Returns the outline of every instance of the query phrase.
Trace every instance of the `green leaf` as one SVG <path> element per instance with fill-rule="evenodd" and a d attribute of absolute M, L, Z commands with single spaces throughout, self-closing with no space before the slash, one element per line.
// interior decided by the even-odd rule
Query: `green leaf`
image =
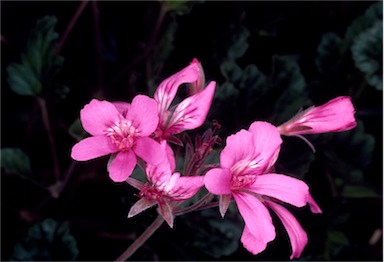
<path fill-rule="evenodd" d="M 383 69 L 383 51 L 382 53 L 383 45 L 382 43 L 383 39 L 382 34 L 383 28 L 382 21 L 377 21 L 372 27 L 364 31 L 358 35 L 355 39 L 351 48 L 352 54 L 356 67 L 362 72 L 366 75 L 366 79 L 369 85 L 374 87 L 378 90 L 382 90 L 383 81 L 383 77 L 382 73 Z"/>
<path fill-rule="evenodd" d="M 355 19 L 352 23 L 348 28 L 345 35 L 341 48 L 341 52 L 342 54 L 346 52 L 350 47 L 353 43 L 356 37 L 357 36 L 362 32 L 371 27 L 378 21 L 382 21 L 383 15 L 383 10 L 382 1 L 378 1 L 370 6 L 366 11 L 365 14 Z"/>
<path fill-rule="evenodd" d="M 43 88 L 49 88 L 52 84 L 53 77 L 58 73 L 62 66 L 63 62 L 63 58 L 55 54 L 55 44 L 58 34 L 53 30 L 57 20 L 54 16 L 47 16 L 37 21 L 35 28 L 31 31 L 25 51 L 21 55 L 21 64 L 14 63 L 7 66 L 8 78 L 8 82 L 12 90 L 19 95 L 23 95 L 32 96 L 32 95 L 41 96 L 43 92 Z"/>
<path fill-rule="evenodd" d="M 334 257 L 340 252 L 342 248 L 348 245 L 349 243 L 348 239 L 343 232 L 339 231 L 332 230 L 328 230 L 327 233 L 327 237 L 325 245 L 325 257 L 328 261 L 329 260 L 333 257 Z"/>
<path fill-rule="evenodd" d="M 227 57 L 231 60 L 235 60 L 243 56 L 249 47 L 248 40 L 250 33 L 246 27 L 242 26 L 238 30 L 234 30 L 234 26 L 231 26 L 229 30 L 234 32 L 233 33 L 231 38 L 232 44 L 228 50 Z"/>
<path fill-rule="evenodd" d="M 306 85 L 304 78 L 302 75 L 298 64 L 288 57 L 274 55 L 273 58 L 273 64 L 271 78 L 272 87 L 271 87 L 274 94 L 276 96 L 274 104 L 274 112 L 271 118 L 271 122 L 278 124 L 288 120 L 293 116 L 305 105 L 309 103 L 305 89 Z"/>
<path fill-rule="evenodd" d="M 83 128 L 81 122 L 79 118 L 77 118 L 71 125 L 68 130 L 68 133 L 74 138 L 78 141 L 84 138 L 87 134 L 87 133 Z"/>
<path fill-rule="evenodd" d="M 229 98 L 233 101 L 234 104 L 236 102 L 236 98 L 239 94 L 239 90 L 235 88 L 235 87 L 232 83 L 228 82 L 226 82 L 220 86 L 215 93 L 214 97 L 216 98 L 214 99 L 225 100 Z"/>
<path fill-rule="evenodd" d="M 220 67 L 221 72 L 222 74 L 226 79 L 228 81 L 233 83 L 239 81 L 240 78 L 242 74 L 242 71 L 240 67 L 233 61 L 227 61 L 223 63 L 222 63 Z"/>
<path fill-rule="evenodd" d="M 66 261 L 71 261 L 75 260 L 79 252 L 75 238 L 70 234 L 69 229 L 65 224 L 62 224 L 52 219 L 46 219 L 30 228 L 26 237 L 20 241 L 15 245 L 13 254 L 9 260 L 32 261 L 42 261 L 40 260 L 51 261 L 59 260 Z"/>
<path fill-rule="evenodd" d="M 21 174 L 19 175 L 24 175 L 30 172 L 30 162 L 29 158 L 21 149 L 17 148 L 2 148 L 1 151 L 1 167 L 3 167 L 7 172 Z"/>
<path fill-rule="evenodd" d="M 348 198 L 364 198 L 375 197 L 379 197 L 379 195 L 373 190 L 367 187 L 361 186 L 356 186 L 348 185 L 346 186 L 345 186 L 342 192 L 342 196 Z"/>
<path fill-rule="evenodd" d="M 243 225 L 237 213 L 233 213 L 227 212 L 227 213 L 224 219 L 221 218 L 217 209 L 208 209 L 201 212 L 199 216 L 193 217 L 185 221 L 187 228 L 186 230 L 189 235 L 189 241 L 194 247 L 211 256 L 218 258 L 225 256 L 228 256 L 234 253 L 238 248 L 240 237 L 243 229 Z M 197 222 L 199 226 L 196 226 Z"/>
<path fill-rule="evenodd" d="M 361 184 L 363 181 L 363 170 L 371 161 L 375 144 L 375 140 L 372 135 L 365 133 L 363 123 L 359 120 L 357 123 L 357 127 L 352 130 L 338 133 L 323 134 L 317 136 L 315 144 L 319 144 L 318 148 L 324 156 L 325 158 L 324 162 L 333 177 L 338 177 L 343 179 L 345 184 Z"/>
<path fill-rule="evenodd" d="M 323 35 L 320 43 L 317 49 L 318 54 L 315 62 L 319 72 L 325 74 L 330 71 L 333 71 L 333 69 L 338 67 L 341 63 L 340 58 L 340 50 L 341 38 L 337 34 L 330 32 L 332 33 L 327 33 Z"/>

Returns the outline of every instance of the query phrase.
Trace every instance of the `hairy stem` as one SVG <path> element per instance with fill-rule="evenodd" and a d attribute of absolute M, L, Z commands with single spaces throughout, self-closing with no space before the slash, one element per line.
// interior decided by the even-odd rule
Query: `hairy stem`
<path fill-rule="evenodd" d="M 67 38 L 73 27 L 77 21 L 83 11 L 88 3 L 88 0 L 83 0 L 85 1 L 81 1 L 81 2 L 77 9 L 75 13 L 72 17 L 70 21 L 67 26 L 67 27 L 62 36 L 60 42 L 59 42 L 56 50 L 56 54 L 59 54 L 61 51 Z"/>
<path fill-rule="evenodd" d="M 139 248 L 144 244 L 146 240 L 148 240 L 159 227 L 163 224 L 164 220 L 160 215 L 159 215 L 149 227 L 127 248 L 115 261 L 125 261 Z"/>
<path fill-rule="evenodd" d="M 46 102 L 43 98 L 37 97 L 37 100 L 41 110 L 42 117 L 43 123 L 47 133 L 51 151 L 53 164 L 54 168 L 54 174 L 56 181 L 56 182 L 60 180 L 60 176 L 59 165 L 56 150 L 56 148 L 51 128 Z"/>

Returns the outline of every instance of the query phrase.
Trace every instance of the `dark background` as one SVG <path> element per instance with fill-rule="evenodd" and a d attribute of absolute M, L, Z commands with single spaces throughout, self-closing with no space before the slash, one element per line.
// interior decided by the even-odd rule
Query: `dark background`
<path fill-rule="evenodd" d="M 81 3 L 76 1 L 64 2 L 43 1 L 39 2 L 1 1 L 1 8 L 1 76 L 1 148 L 20 148 L 29 157 L 30 167 L 26 175 L 6 167 L 2 156 L 1 193 L 1 260 L 113 260 L 157 217 L 154 209 L 131 219 L 126 219 L 129 208 L 137 200 L 136 191 L 124 184 L 116 184 L 109 180 L 106 170 L 107 157 L 83 163 L 75 163 L 68 155 L 80 131 L 70 127 L 79 116 L 80 109 L 94 97 L 128 102 L 138 93 L 152 94 L 162 80 L 186 66 L 195 57 L 202 63 L 207 80 L 218 81 L 215 97 L 206 125 L 188 133 L 193 136 L 204 131 L 215 118 L 223 125 L 219 134 L 222 139 L 257 120 L 266 120 L 278 125 L 292 117 L 300 108 L 321 104 L 339 95 L 350 95 L 355 106 L 358 128 L 347 132 L 307 136 L 317 149 L 315 154 L 300 140 L 286 137 L 276 167 L 277 171 L 300 178 L 309 184 L 312 194 L 324 212 L 321 216 L 311 214 L 308 208 L 299 209 L 290 208 L 308 234 L 309 241 L 301 260 L 382 260 L 382 136 L 383 132 L 382 79 L 382 44 L 364 46 L 362 53 L 354 54 L 352 50 L 358 36 L 373 27 L 371 14 L 365 11 L 378 2 L 363 1 L 301 2 L 211 1 L 188 2 L 116 1 L 87 2 L 62 47 L 60 54 L 65 62 L 54 80 L 58 85 L 40 95 L 46 100 L 62 180 L 68 179 L 59 197 L 52 197 L 47 189 L 54 184 L 52 155 L 38 104 L 34 96 L 22 96 L 13 92 L 9 85 L 7 67 L 12 63 L 20 63 L 20 54 L 25 51 L 30 34 L 38 19 L 48 15 L 57 17 L 55 30 L 61 38 Z M 177 218 L 173 231 L 164 225 L 155 234 L 131 259 L 138 260 L 289 260 L 289 241 L 280 222 L 274 217 L 278 237 L 262 253 L 254 257 L 244 249 L 239 241 L 243 223 L 234 210 L 224 221 L 219 218 L 218 210 L 191 213 Z M 378 62 L 380 69 L 376 72 L 382 84 L 374 86 L 367 82 L 366 73 L 356 61 L 358 55 L 366 55 Z M 158 21 L 160 10 L 167 10 L 162 21 Z M 376 242 L 372 237 L 375 231 L 378 236 Z M 382 10 L 377 19 L 382 22 Z M 382 34 L 372 36 L 382 40 Z M 28 231 L 34 224 L 36 231 Z M 180 90 L 180 97 L 187 95 Z M 354 28 L 353 35 L 347 33 Z"/>

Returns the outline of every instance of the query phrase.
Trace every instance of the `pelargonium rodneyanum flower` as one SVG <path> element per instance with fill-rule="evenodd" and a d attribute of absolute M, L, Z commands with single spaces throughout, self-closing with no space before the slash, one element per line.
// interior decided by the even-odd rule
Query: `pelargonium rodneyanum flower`
<path fill-rule="evenodd" d="M 354 116 L 355 110 L 351 101 L 351 98 L 347 96 L 341 96 L 335 98 L 320 106 L 309 108 L 299 113 L 290 120 L 278 127 L 279 132 L 283 135 L 290 135 L 313 134 L 328 132 L 336 132 L 345 131 L 356 127 L 356 121 Z"/>
<path fill-rule="evenodd" d="M 131 104 L 125 103 L 111 103 L 107 101 L 102 101 L 94 99 L 80 111 L 80 117 L 83 128 L 93 136 L 81 140 L 73 146 L 71 156 L 74 160 L 84 161 L 110 154 L 112 155 L 108 165 L 109 177 L 116 182 L 121 182 L 126 180 L 131 174 L 137 162 L 136 156 L 138 156 L 148 163 L 157 164 L 163 157 L 160 144 L 149 137 L 155 131 L 159 120 L 156 101 L 144 95 L 137 95 L 133 100 Z"/>
<path fill-rule="evenodd" d="M 172 135 L 180 133 L 186 130 L 192 130 L 202 125 L 205 120 L 212 102 L 216 84 L 213 80 L 204 89 L 204 73 L 200 64 L 195 58 L 190 65 L 161 82 L 154 95 L 154 99 L 158 102 L 159 116 L 160 116 L 158 128 L 155 133 L 155 137 L 160 140 L 168 140 L 172 141 Z M 194 94 L 188 97 L 176 105 L 171 107 L 171 104 L 175 97 L 179 87 L 186 83 L 191 84 Z"/>
<path fill-rule="evenodd" d="M 258 254 L 264 250 L 268 242 L 274 240 L 276 234 L 268 208 L 274 211 L 281 220 L 289 236 L 292 248 L 291 259 L 300 256 L 307 242 L 307 235 L 293 215 L 284 207 L 278 203 L 284 202 L 297 207 L 303 207 L 308 203 L 312 212 L 321 213 L 320 209 L 310 194 L 308 186 L 300 180 L 281 174 L 271 173 L 272 167 L 277 159 L 282 141 L 279 133 L 274 126 L 266 122 L 254 122 L 248 130 L 242 130 L 235 134 L 228 137 L 226 141 L 226 145 L 220 156 L 220 168 L 211 169 L 205 176 L 205 186 L 211 193 L 220 195 L 220 213 L 224 216 L 231 198 L 233 197 L 245 222 L 245 227 L 241 239 L 245 248 L 253 254 Z"/>
<path fill-rule="evenodd" d="M 174 173 L 175 165 L 175 160 L 173 152 L 169 146 L 167 146 L 166 141 L 162 141 L 162 150 L 166 152 L 162 161 L 156 165 L 154 165 L 147 163 L 146 168 L 146 175 L 149 183 L 142 184 L 131 177 L 126 181 L 140 190 L 139 196 L 142 198 L 134 204 L 130 210 L 128 217 L 132 217 L 139 213 L 156 204 L 158 204 L 158 211 L 171 228 L 173 227 L 173 222 L 174 218 L 173 213 L 173 208 L 178 204 L 176 203 L 190 198 L 195 195 L 200 188 L 204 185 L 204 180 L 202 176 L 181 176 L 178 172 Z"/>

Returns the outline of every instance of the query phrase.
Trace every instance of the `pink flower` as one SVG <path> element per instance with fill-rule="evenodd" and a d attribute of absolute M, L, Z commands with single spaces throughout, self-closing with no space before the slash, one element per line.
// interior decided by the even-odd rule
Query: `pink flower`
<path fill-rule="evenodd" d="M 161 82 L 154 95 L 155 100 L 158 102 L 158 107 L 160 116 L 158 129 L 157 129 L 155 134 L 158 139 L 172 140 L 172 135 L 180 133 L 185 130 L 192 130 L 202 125 L 206 118 L 213 98 L 216 83 L 211 81 L 205 89 L 204 86 L 204 82 L 205 80 L 201 65 L 195 58 L 190 65 Z M 193 95 L 188 97 L 178 104 L 171 107 L 171 104 L 175 97 L 179 87 L 185 83 L 190 83 L 191 90 Z"/>
<path fill-rule="evenodd" d="M 157 165 L 146 164 L 146 173 L 149 183 L 144 184 L 140 184 L 132 178 L 128 179 L 127 182 L 140 190 L 139 196 L 142 198 L 133 205 L 129 212 L 128 217 L 132 217 L 139 213 L 156 204 L 158 204 L 159 208 L 158 210 L 170 227 L 173 228 L 173 208 L 176 207 L 178 201 L 179 202 L 188 199 L 195 195 L 200 188 L 204 185 L 204 179 L 200 176 L 195 176 L 191 177 L 187 176 L 180 176 L 180 172 L 173 173 L 176 165 L 172 149 L 167 146 L 166 141 L 162 141 L 162 150 L 165 150 L 166 154 L 162 154 L 166 157 Z"/>
<path fill-rule="evenodd" d="M 291 259 L 300 256 L 307 242 L 307 236 L 299 223 L 289 211 L 277 203 L 285 202 L 298 207 L 304 207 L 308 202 L 312 212 L 321 213 L 320 209 L 310 194 L 308 186 L 302 181 L 285 175 L 270 173 L 273 165 L 277 159 L 282 141 L 279 133 L 274 126 L 266 122 L 254 122 L 248 130 L 242 130 L 227 138 L 227 143 L 220 156 L 220 168 L 211 169 L 205 176 L 205 186 L 211 193 L 220 195 L 220 211 L 223 217 L 228 207 L 231 197 L 233 197 L 245 222 L 245 227 L 241 239 L 245 248 L 253 254 L 257 254 L 263 251 L 268 243 L 275 238 L 275 231 L 270 214 L 267 207 L 274 211 L 281 220 L 288 233 L 292 248 Z"/>
<path fill-rule="evenodd" d="M 80 111 L 80 118 L 84 129 L 93 136 L 84 139 L 73 146 L 71 156 L 74 160 L 85 161 L 109 154 L 113 154 L 108 165 L 109 176 L 113 181 L 118 182 L 125 181 L 131 174 L 137 162 L 136 155 L 145 161 L 156 165 L 162 158 L 162 151 L 159 143 L 148 137 L 155 131 L 159 121 L 156 101 L 144 95 L 138 95 L 133 100 L 131 105 L 121 102 L 113 103 L 94 99 Z"/>
<path fill-rule="evenodd" d="M 325 104 L 317 107 L 311 107 L 299 113 L 290 120 L 278 127 L 279 132 L 284 135 L 291 135 L 312 134 L 328 132 L 336 132 L 345 131 L 356 127 L 356 121 L 354 116 L 355 110 L 351 102 L 351 98 L 346 96 L 341 96 L 331 100 Z"/>

